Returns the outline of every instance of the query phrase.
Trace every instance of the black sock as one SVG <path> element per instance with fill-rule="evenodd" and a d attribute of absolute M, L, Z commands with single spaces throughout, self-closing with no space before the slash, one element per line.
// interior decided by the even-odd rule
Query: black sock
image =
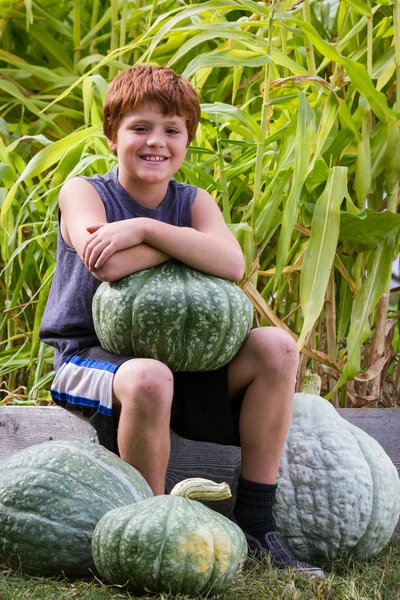
<path fill-rule="evenodd" d="M 238 483 L 235 507 L 233 512 L 238 525 L 247 533 L 253 536 L 264 545 L 265 541 L 264 537 L 267 532 L 276 530 L 275 524 L 272 512 L 275 499 L 276 484 L 266 484 L 250 481 L 240 476 Z"/>

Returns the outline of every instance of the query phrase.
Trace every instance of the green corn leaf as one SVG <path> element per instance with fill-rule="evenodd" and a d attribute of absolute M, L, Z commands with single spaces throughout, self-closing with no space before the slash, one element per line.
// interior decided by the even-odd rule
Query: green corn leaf
<path fill-rule="evenodd" d="M 218 50 L 211 53 L 207 53 L 201 54 L 195 58 L 188 64 L 183 73 L 189 79 L 198 69 L 213 67 L 213 68 L 242 66 L 255 67 L 261 67 L 271 62 L 271 57 L 266 54 L 262 55 L 245 50 L 226 49 L 228 50 Z"/>
<path fill-rule="evenodd" d="M 34 141 L 39 143 L 44 146 L 48 146 L 52 144 L 53 142 L 45 136 L 41 134 L 37 135 L 26 135 L 19 138 L 12 143 L 7 147 L 7 151 L 9 152 L 13 152 L 18 145 L 22 142 L 26 143 L 28 141 Z"/>
<path fill-rule="evenodd" d="M 41 284 L 38 298 L 38 302 L 35 313 L 34 325 L 30 358 L 30 362 L 32 363 L 36 355 L 40 343 L 39 332 L 40 324 L 43 316 L 54 271 L 54 265 L 51 264 L 47 269 L 43 277 L 42 284 Z"/>
<path fill-rule="evenodd" d="M 268 199 L 265 203 L 264 198 L 263 198 L 255 226 L 255 243 L 260 244 L 265 238 L 270 236 L 271 231 L 276 214 L 277 211 L 284 198 L 283 191 L 287 183 L 286 173 L 282 173 L 278 171 L 277 175 L 268 187 L 265 194 Z"/>
<path fill-rule="evenodd" d="M 10 302 L 10 307 L 16 306 L 26 279 L 27 271 L 32 267 L 32 263 L 34 251 L 34 244 L 30 244 L 28 249 L 24 256 L 22 263 L 22 268 L 19 275 L 18 279 L 16 283 L 14 283 L 12 296 Z M 0 331 L 4 331 L 5 324 L 10 317 L 6 312 L 0 324 Z"/>
<path fill-rule="evenodd" d="M 383 243 L 388 236 L 399 231 L 400 227 L 400 215 L 390 211 L 376 212 L 370 209 L 367 209 L 357 215 L 346 212 L 342 212 L 339 237 L 340 241 L 344 243 L 346 252 L 350 254 L 355 251 L 359 253 L 375 248 Z"/>
<path fill-rule="evenodd" d="M 297 121 L 298 115 L 294 113 L 289 123 L 286 124 L 268 138 L 268 142 L 275 141 L 277 138 L 282 136 L 282 142 L 275 171 L 276 171 L 276 175 L 282 170 L 292 165 L 294 161 L 295 155 L 296 145 L 298 141 L 297 137 Z"/>
<path fill-rule="evenodd" d="M 11 188 L 15 181 L 15 173 L 13 169 L 7 164 L 3 163 L 0 162 L 0 181 L 2 181 L 6 187 Z"/>
<path fill-rule="evenodd" d="M 201 104 L 201 111 L 205 114 L 214 117 L 222 117 L 239 121 L 245 125 L 251 133 L 256 141 L 258 141 L 260 136 L 260 130 L 259 125 L 255 119 L 250 114 L 239 108 L 219 102 L 216 102 L 212 104 Z"/>
<path fill-rule="evenodd" d="M 292 59 L 278 49 L 273 47 L 271 50 L 271 57 L 274 64 L 279 65 L 288 69 L 296 75 L 307 74 L 307 69 L 301 65 L 297 63 Z"/>
<path fill-rule="evenodd" d="M 154 50 L 166 34 L 176 26 L 180 21 L 191 18 L 200 13 L 204 13 L 208 11 L 217 11 L 220 9 L 237 9 L 238 5 L 234 0 L 211 0 L 202 3 L 189 6 L 184 6 L 158 18 L 151 28 L 148 34 L 152 34 L 154 29 L 157 29 L 159 23 L 166 19 L 164 17 L 168 17 L 166 22 L 155 34 L 149 47 L 142 57 L 142 61 L 150 61 L 150 58 Z"/>
<path fill-rule="evenodd" d="M 46 28 L 36 22 L 30 26 L 30 33 L 58 62 L 72 72 L 73 62 L 69 53 L 62 44 L 57 41 Z"/>
<path fill-rule="evenodd" d="M 400 128 L 398 124 L 390 122 L 388 123 L 387 138 L 387 151 L 386 174 L 387 186 L 388 194 L 392 194 L 396 189 L 399 184 L 400 176 Z"/>
<path fill-rule="evenodd" d="M 377 61 L 373 64 L 372 73 L 372 78 L 377 79 L 381 77 L 385 72 L 387 68 L 395 63 L 395 48 L 393 47 L 379 57 Z"/>
<path fill-rule="evenodd" d="M 65 153 L 69 151 L 71 147 L 84 142 L 91 136 L 102 136 L 102 128 L 100 124 L 71 134 L 56 142 L 51 145 L 44 148 L 36 154 L 28 164 L 18 179 L 7 194 L 0 213 L 0 219 L 3 223 L 4 216 L 8 213 L 18 187 L 22 182 L 42 174 L 61 159 Z"/>
<path fill-rule="evenodd" d="M 346 103 L 343 99 L 339 98 L 339 103 L 340 107 L 339 114 L 339 118 L 341 122 L 344 126 L 352 131 L 356 140 L 361 140 L 362 138 L 361 134 L 354 120 L 354 115 L 351 114 L 349 109 Z"/>
<path fill-rule="evenodd" d="M 330 171 L 325 189 L 317 201 L 312 221 L 311 234 L 303 262 L 300 278 L 300 302 L 304 317 L 304 324 L 298 342 L 299 350 L 303 346 L 307 335 L 321 312 L 324 304 L 325 295 L 336 251 L 339 234 L 340 220 L 340 206 L 344 198 L 347 186 L 347 167 L 333 167 Z"/>
<path fill-rule="evenodd" d="M 9 81 L 2 80 L 1 85 L 2 92 L 4 92 L 15 98 L 19 101 L 21 105 L 25 106 L 29 111 L 38 116 L 40 113 L 39 109 L 36 103 L 23 94 L 17 86 L 13 82 Z M 51 122 L 50 119 L 46 118 L 48 122 Z"/>
<path fill-rule="evenodd" d="M 353 305 L 353 296 L 352 291 L 345 277 L 342 275 L 340 279 L 339 290 L 339 304 L 337 312 L 337 340 L 340 342 L 345 339 L 350 321 L 351 313 Z M 352 261 L 351 257 L 342 257 L 342 260 L 348 273 L 351 271 Z"/>
<path fill-rule="evenodd" d="M 254 14 L 258 14 L 265 17 L 269 17 L 271 13 L 271 9 L 263 3 L 257 2 L 253 0 L 238 0 L 238 4 L 250 10 Z"/>
<path fill-rule="evenodd" d="M 328 398 L 340 387 L 356 375 L 360 370 L 360 352 L 362 344 L 366 341 L 370 334 L 369 317 L 377 304 L 382 294 L 387 288 L 388 283 L 392 267 L 392 257 L 395 240 L 395 236 L 392 234 L 377 248 L 372 270 L 369 276 L 362 285 L 353 306 L 349 334 L 347 339 L 348 355 L 347 363 L 334 389 L 327 397 Z"/>
<path fill-rule="evenodd" d="M 309 169 L 309 174 L 314 167 L 316 161 L 319 157 L 327 139 L 335 123 L 340 107 L 338 99 L 334 94 L 330 94 L 326 102 L 325 103 L 322 115 L 317 132 L 315 142 L 315 148 L 313 151 L 313 157 Z"/>
<path fill-rule="evenodd" d="M 242 78 L 244 66 L 236 66 L 234 67 L 233 68 L 233 77 L 232 98 L 232 103 L 234 103 Z"/>
<path fill-rule="evenodd" d="M 308 191 L 311 192 L 317 187 L 327 181 L 329 172 L 329 167 L 323 159 L 318 159 L 315 163 L 312 169 L 308 175 L 305 184 Z M 302 201 L 302 206 L 309 208 L 308 203 Z"/>
<path fill-rule="evenodd" d="M 355 12 L 360 15 L 363 16 L 371 17 L 372 13 L 370 8 L 366 3 L 361 0 L 344 0 L 354 11 Z"/>
<path fill-rule="evenodd" d="M 371 189 L 371 155 L 370 142 L 371 118 L 371 112 L 367 109 L 364 114 L 362 125 L 362 139 L 358 142 L 357 151 L 356 169 L 354 186 L 359 206 L 363 206 Z"/>
<path fill-rule="evenodd" d="M 289 23 L 294 26 L 301 28 L 319 52 L 331 60 L 340 64 L 345 68 L 354 86 L 358 92 L 366 97 L 372 109 L 380 120 L 385 121 L 389 119 L 396 120 L 400 120 L 400 113 L 388 107 L 386 96 L 382 92 L 378 92 L 374 86 L 371 79 L 368 74 L 365 66 L 349 58 L 342 56 L 334 47 L 323 40 L 312 25 L 303 21 L 288 18 L 285 22 Z"/>
<path fill-rule="evenodd" d="M 61 16 L 61 20 L 54 17 L 52 14 L 53 11 L 48 9 L 50 8 L 44 3 L 44 6 L 40 6 L 39 2 L 35 0 L 34 4 L 35 20 L 46 24 L 46 28 L 50 29 L 60 34 L 69 41 L 73 41 L 73 29 L 69 21 Z M 37 15 L 41 17 L 40 19 L 37 19 Z"/>
<path fill-rule="evenodd" d="M 395 124 L 391 122 L 386 123 L 378 123 L 374 128 L 374 136 L 371 140 L 371 177 L 372 181 L 378 177 L 385 169 L 387 165 L 387 160 L 386 156 L 387 152 L 387 144 L 388 140 L 387 137 L 388 127 Z"/>
<path fill-rule="evenodd" d="M 242 41 L 246 45 L 248 50 L 256 51 L 258 49 L 265 52 L 269 51 L 269 44 L 267 40 L 241 30 L 227 29 L 227 25 L 235 26 L 235 24 L 223 22 L 219 24 L 212 23 L 208 24 L 202 24 L 203 31 L 185 42 L 177 51 L 168 62 L 166 66 L 171 66 L 183 57 L 187 55 L 190 50 L 202 43 L 209 40 L 214 40 L 218 37 Z M 271 48 L 271 57 L 274 63 L 287 68 L 296 75 L 306 74 L 307 70 L 277 48 Z"/>
<path fill-rule="evenodd" d="M 389 82 L 396 70 L 396 63 L 394 59 L 385 69 L 378 78 L 376 86 L 377 90 L 379 91 Z"/>
<path fill-rule="evenodd" d="M 64 81 L 63 77 L 50 69 L 42 66 L 34 65 L 22 60 L 20 57 L 0 49 L 0 56 L 1 60 L 9 64 L 13 65 L 17 68 L 39 79 L 44 81 L 48 84 L 53 84 L 58 85 Z"/>
<path fill-rule="evenodd" d="M 278 243 L 276 270 L 276 274 L 274 280 L 274 286 L 277 286 L 283 269 L 286 264 L 289 248 L 291 238 L 298 214 L 298 205 L 301 191 L 307 175 L 313 143 L 315 138 L 315 115 L 302 91 L 298 90 L 300 101 L 297 120 L 296 135 L 296 149 L 294 173 L 290 192 L 284 208 L 281 230 Z"/>
<path fill-rule="evenodd" d="M 217 38 L 224 38 L 232 40 L 253 41 L 253 36 L 237 30 L 227 29 L 222 25 L 226 25 L 221 23 L 221 26 L 217 29 L 210 24 L 209 26 L 210 30 L 201 32 L 197 35 L 192 37 L 179 47 L 177 51 L 168 62 L 167 66 L 170 67 L 183 57 L 187 55 L 192 49 L 206 41 L 210 40 L 214 40 Z M 267 45 L 264 41 L 266 49 Z M 207 26 L 204 26 L 205 30 Z"/>

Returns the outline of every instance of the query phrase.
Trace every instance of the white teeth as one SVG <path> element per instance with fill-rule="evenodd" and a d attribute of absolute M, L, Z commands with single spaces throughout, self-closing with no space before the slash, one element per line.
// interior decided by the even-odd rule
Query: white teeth
<path fill-rule="evenodd" d="M 144 160 L 152 162 L 157 162 L 164 161 L 165 159 L 165 157 L 157 156 L 145 156 L 141 158 L 145 159 Z"/>

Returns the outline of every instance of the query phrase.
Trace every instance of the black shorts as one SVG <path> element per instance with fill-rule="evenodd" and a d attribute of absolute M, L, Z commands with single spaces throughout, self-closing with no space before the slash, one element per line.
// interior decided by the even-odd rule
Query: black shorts
<path fill-rule="evenodd" d="M 192 440 L 216 443 L 226 445 L 240 446 L 239 419 L 243 394 L 231 399 L 228 394 L 228 365 L 215 371 L 199 372 L 174 372 L 174 393 L 170 425 L 171 429 L 180 436 Z M 81 412 L 84 417 L 88 418 L 96 430 L 100 443 L 111 451 L 118 453 L 117 434 L 119 415 L 112 403 L 112 385 L 113 377 L 119 366 L 132 358 L 115 355 L 98 346 L 87 349 L 69 357 L 59 370 L 52 385 L 51 392 L 54 402 L 69 410 Z"/>

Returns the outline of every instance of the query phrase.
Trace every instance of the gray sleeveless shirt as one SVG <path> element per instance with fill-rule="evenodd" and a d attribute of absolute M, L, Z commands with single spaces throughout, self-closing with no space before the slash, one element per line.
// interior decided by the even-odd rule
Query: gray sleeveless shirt
<path fill-rule="evenodd" d="M 58 232 L 56 269 L 41 324 L 39 334 L 41 340 L 55 347 L 54 366 L 56 372 L 68 356 L 90 347 L 101 345 L 94 331 L 91 306 L 93 295 L 101 282 L 94 277 L 86 267 L 74 248 L 68 245 L 62 238 L 59 225 Z M 118 180 L 118 170 L 116 169 L 102 176 L 85 177 L 95 188 L 105 206 L 107 222 L 113 222 L 138 217 L 152 218 L 178 227 L 191 227 L 191 208 L 197 192 L 197 188 L 171 179 L 164 199 L 157 209 L 148 208 L 138 202 L 122 187 Z"/>

